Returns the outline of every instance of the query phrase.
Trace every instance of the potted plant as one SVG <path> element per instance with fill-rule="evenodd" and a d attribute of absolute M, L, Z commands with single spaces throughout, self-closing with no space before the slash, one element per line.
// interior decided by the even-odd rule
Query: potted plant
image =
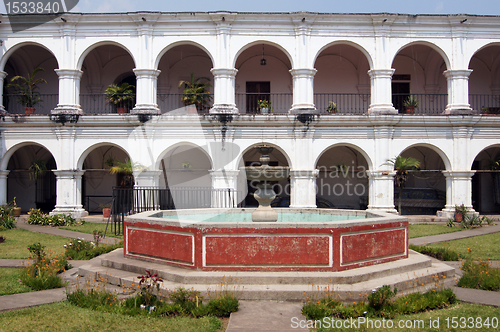
<path fill-rule="evenodd" d="M 105 96 L 108 104 L 116 106 L 117 110 L 117 113 L 122 114 L 126 113 L 133 103 L 135 99 L 135 95 L 134 86 L 127 83 L 122 83 L 121 85 L 113 84 L 109 85 L 105 92 Z"/>
<path fill-rule="evenodd" d="M 103 216 L 104 218 L 108 218 L 110 216 L 111 210 L 111 204 L 104 204 L 100 205 L 100 206 L 102 210 Z"/>
<path fill-rule="evenodd" d="M 41 159 L 37 158 L 35 158 L 30 164 L 29 170 L 30 178 L 30 179 L 35 180 L 36 180 L 41 176 L 47 171 L 47 167 L 45 161 Z"/>
<path fill-rule="evenodd" d="M 258 109 L 260 109 L 262 115 L 263 114 L 268 114 L 270 110 L 271 106 L 271 102 L 268 100 L 259 100 L 258 103 Z"/>
<path fill-rule="evenodd" d="M 419 103 L 418 100 L 411 96 L 409 96 L 403 103 L 406 109 L 406 114 L 414 114 L 415 110 L 415 108 L 419 107 Z"/>
<path fill-rule="evenodd" d="M 462 222 L 465 218 L 467 215 L 467 209 L 463 204 L 459 206 L 457 204 L 455 207 L 454 217 L 456 222 Z"/>
<path fill-rule="evenodd" d="M 337 113 L 338 111 L 338 109 L 336 103 L 335 103 L 331 101 L 330 100 L 329 105 L 326 110 L 327 112 L 331 114 L 333 113 Z"/>
<path fill-rule="evenodd" d="M 182 168 L 185 169 L 190 169 L 192 168 L 192 164 L 188 161 L 186 161 L 182 163 Z"/>
<path fill-rule="evenodd" d="M 195 105 L 197 110 L 199 111 L 210 107 L 209 102 L 213 99 L 208 89 L 208 88 L 212 86 L 208 83 L 210 79 L 206 77 L 200 77 L 196 79 L 194 77 L 194 73 L 191 72 L 190 81 L 183 80 L 179 81 L 178 88 L 184 86 L 183 93 L 184 94 L 181 99 L 185 106 L 191 105 Z"/>
<path fill-rule="evenodd" d="M 21 207 L 18 207 L 16 201 L 16 197 L 14 197 L 12 202 L 11 203 L 13 210 L 12 209 L 14 218 L 15 217 L 19 217 L 21 214 Z"/>
<path fill-rule="evenodd" d="M 11 83 L 8 86 L 16 89 L 16 93 L 19 94 L 19 102 L 25 106 L 25 114 L 29 115 L 34 114 L 35 110 L 35 105 L 42 101 L 40 94 L 37 90 L 38 89 L 38 85 L 43 83 L 47 84 L 46 80 L 42 78 L 35 78 L 38 72 L 44 71 L 44 68 L 37 67 L 31 72 L 33 73 L 27 75 L 27 77 L 20 76 L 16 76 L 11 79 Z M 12 83 L 16 81 L 19 81 L 19 83 Z"/>

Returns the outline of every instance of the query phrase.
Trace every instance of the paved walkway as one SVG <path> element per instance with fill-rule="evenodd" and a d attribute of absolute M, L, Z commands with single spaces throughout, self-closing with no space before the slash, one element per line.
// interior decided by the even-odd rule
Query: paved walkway
<path fill-rule="evenodd" d="M 301 304 L 297 303 L 270 301 L 241 301 L 240 310 L 232 314 L 226 332 L 238 332 L 263 331 L 267 332 L 306 331 L 308 329 L 300 329 L 300 320 L 306 320 L 301 314 Z M 66 299 L 65 288 L 51 290 L 10 295 L 0 297 L 0 311 L 14 310 L 44 304 L 62 301 Z M 495 225 L 453 233 L 419 238 L 409 240 L 411 244 L 422 245 L 493 233 L 500 232 L 500 225 Z M 461 301 L 500 307 L 500 293 L 454 287 L 454 292 Z M 71 238 L 79 238 L 87 240 L 93 240 L 92 235 L 58 229 L 51 227 L 28 225 L 22 221 L 17 223 L 17 227 L 37 232 L 56 235 Z M 78 266 L 85 263 L 85 261 L 70 261 L 74 268 L 64 273 L 66 280 L 75 280 Z M 25 260 L 10 260 L 0 259 L 0 267 L 20 267 Z M 454 267 L 460 272 L 458 262 L 445 262 Z M 113 243 L 119 240 L 112 238 L 107 238 L 105 243 Z M 499 266 L 500 262 L 494 262 L 495 266 Z M 102 219 L 93 217 L 100 221 Z"/>

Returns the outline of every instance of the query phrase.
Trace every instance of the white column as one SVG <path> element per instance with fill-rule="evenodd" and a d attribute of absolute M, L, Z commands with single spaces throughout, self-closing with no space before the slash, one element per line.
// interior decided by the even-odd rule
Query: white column
<path fill-rule="evenodd" d="M 398 213 L 394 206 L 394 177 L 396 173 L 395 171 L 367 171 L 369 178 L 369 195 L 368 210 L 373 210 L 386 212 L 391 213 Z"/>
<path fill-rule="evenodd" d="M 77 69 L 55 69 L 55 71 L 59 77 L 59 102 L 56 108 L 50 112 L 53 114 L 83 114 L 80 104 L 80 82 L 83 72 Z"/>
<path fill-rule="evenodd" d="M 3 102 L 4 82 L 5 77 L 6 79 L 7 73 L 3 71 L 0 71 L 0 115 L 2 115 L 6 113 L 6 109 L 4 104 L 3 106 Z"/>
<path fill-rule="evenodd" d="M 52 170 L 56 176 L 56 186 L 57 196 L 55 209 L 50 213 L 51 215 L 63 213 L 66 214 L 70 214 L 75 218 L 87 216 L 88 212 L 84 210 L 81 201 L 82 176 L 85 171 L 73 170 Z"/>
<path fill-rule="evenodd" d="M 8 201 L 7 194 L 7 183 L 8 175 L 10 171 L 8 170 L 3 170 L 5 171 L 0 171 L 0 205 L 6 205 Z"/>
<path fill-rule="evenodd" d="M 237 114 L 238 110 L 235 101 L 235 78 L 238 71 L 233 68 L 213 68 L 211 71 L 214 76 L 214 102 L 213 106 L 210 110 L 210 113 L 217 114 Z"/>
<path fill-rule="evenodd" d="M 237 179 L 240 172 L 239 170 L 211 170 L 210 173 L 212 180 L 212 188 L 217 190 L 213 192 L 212 197 L 212 208 L 227 208 L 236 207 L 239 202 L 238 200 L 237 187 Z"/>
<path fill-rule="evenodd" d="M 161 71 L 153 69 L 133 69 L 136 76 L 136 105 L 130 113 L 133 114 L 162 114 L 157 104 L 157 79 Z"/>
<path fill-rule="evenodd" d="M 293 103 L 289 114 L 301 114 L 314 113 L 316 112 L 316 108 L 314 104 L 314 77 L 317 71 L 316 69 L 293 69 L 289 71 L 293 77 Z"/>
<path fill-rule="evenodd" d="M 374 69 L 367 71 L 370 77 L 371 87 L 371 103 L 367 113 L 372 114 L 397 114 L 397 110 L 393 107 L 392 100 L 392 76 L 395 70 L 396 69 Z"/>
<path fill-rule="evenodd" d="M 134 172 L 135 187 L 159 187 L 160 179 L 162 172 L 161 170 L 145 170 L 147 171 Z"/>
<path fill-rule="evenodd" d="M 469 212 L 474 212 L 472 205 L 472 177 L 475 173 L 475 171 L 443 171 L 443 173 L 446 178 L 446 203 L 445 207 L 442 211 L 444 216 L 449 218 L 453 217 L 456 205 L 464 205 Z"/>
<path fill-rule="evenodd" d="M 469 77 L 473 70 L 464 69 L 466 70 L 448 70 L 443 73 L 447 80 L 448 94 L 448 104 L 445 111 L 445 114 L 470 114 L 474 112 L 471 108 L 468 100 L 469 96 L 468 90 L 469 82 L 468 84 Z"/>
<path fill-rule="evenodd" d="M 316 208 L 316 179 L 319 173 L 315 168 L 314 170 L 290 170 L 290 182 L 291 186 L 290 201 L 290 208 Z"/>

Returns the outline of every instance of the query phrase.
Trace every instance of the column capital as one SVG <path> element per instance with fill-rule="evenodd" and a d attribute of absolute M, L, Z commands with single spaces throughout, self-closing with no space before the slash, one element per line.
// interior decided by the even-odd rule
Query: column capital
<path fill-rule="evenodd" d="M 442 171 L 443 175 L 448 178 L 461 179 L 466 180 L 470 180 L 470 178 L 477 172 L 474 170 L 469 170 L 471 171 L 463 170 L 454 170 L 448 171 L 450 170 L 444 170 L 446 171 Z"/>
<path fill-rule="evenodd" d="M 393 73 L 394 75 L 395 69 L 390 68 L 392 69 L 372 69 L 368 71 L 368 76 L 369 74 L 370 78 L 390 78 L 391 80 Z"/>
<path fill-rule="evenodd" d="M 366 173 L 370 179 L 383 179 L 392 180 L 396 174 L 396 171 L 390 170 L 367 170 Z"/>
<path fill-rule="evenodd" d="M 467 69 L 450 69 L 452 70 L 447 70 L 443 72 L 443 75 L 448 79 L 468 79 L 473 70 Z"/>
<path fill-rule="evenodd" d="M 142 69 L 136 68 L 132 70 L 136 76 L 136 78 L 156 78 L 160 75 L 161 71 L 160 70 L 152 69 Z"/>
<path fill-rule="evenodd" d="M 52 170 L 52 171 L 55 175 L 57 178 L 66 179 L 75 179 L 82 176 L 85 172 L 85 170 Z"/>
<path fill-rule="evenodd" d="M 298 69 L 293 69 L 289 70 L 293 77 L 306 78 L 313 78 L 317 72 L 317 70 L 313 68 L 296 68 Z"/>
<path fill-rule="evenodd" d="M 215 76 L 223 78 L 235 78 L 235 77 L 238 72 L 238 70 L 234 68 L 213 68 L 209 71 Z"/>
<path fill-rule="evenodd" d="M 0 71 L 0 80 L 6 79 L 5 78 L 8 74 L 8 73 L 4 71 Z"/>
<path fill-rule="evenodd" d="M 291 178 L 300 179 L 300 178 L 305 179 L 310 178 L 314 178 L 318 177 L 319 173 L 319 171 L 318 169 L 308 170 L 298 170 L 294 169 L 289 172 Z"/>
<path fill-rule="evenodd" d="M 9 173 L 10 173 L 10 170 L 0 170 L 0 179 L 5 179 L 7 178 Z"/>
<path fill-rule="evenodd" d="M 56 72 L 59 78 L 70 79 L 81 79 L 82 76 L 84 72 L 78 69 L 55 69 L 54 71 Z"/>

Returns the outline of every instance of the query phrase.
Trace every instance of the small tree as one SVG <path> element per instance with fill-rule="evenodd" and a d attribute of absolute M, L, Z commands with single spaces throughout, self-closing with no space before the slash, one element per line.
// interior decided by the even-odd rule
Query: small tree
<path fill-rule="evenodd" d="M 394 180 L 396 185 L 399 189 L 398 206 L 398 212 L 401 216 L 401 208 L 402 190 L 408 178 L 408 171 L 418 169 L 420 166 L 420 162 L 416 159 L 411 157 L 405 158 L 400 155 L 396 157 L 388 160 L 384 165 L 388 165 L 392 166 L 396 173 Z"/>
<path fill-rule="evenodd" d="M 110 172 L 112 174 L 122 174 L 123 176 L 120 186 L 127 186 L 129 187 L 134 185 L 133 172 L 136 170 L 143 170 L 144 166 L 139 163 L 133 163 L 129 158 L 125 162 L 115 161 L 115 166 L 111 167 Z"/>
<path fill-rule="evenodd" d="M 11 87 L 16 89 L 16 91 L 19 95 L 19 99 L 20 103 L 27 107 L 34 107 L 38 103 L 42 101 L 39 92 L 37 91 L 38 85 L 43 83 L 47 84 L 46 80 L 42 78 L 36 78 L 37 73 L 46 71 L 42 68 L 38 67 L 32 71 L 32 73 L 27 75 L 27 77 L 21 76 L 16 76 L 11 79 L 11 83 L 7 87 Z M 17 83 L 13 82 L 20 81 Z"/>
<path fill-rule="evenodd" d="M 183 91 L 184 95 L 181 100 L 185 105 L 189 105 L 193 104 L 196 106 L 197 110 L 201 110 L 210 106 L 209 103 L 212 99 L 212 97 L 207 89 L 212 86 L 208 83 L 210 79 L 206 77 L 201 77 L 194 80 L 194 75 L 192 72 L 190 81 L 181 80 L 178 86 L 180 89 L 183 85 L 185 86 Z M 205 83 L 201 82 L 204 80 L 208 82 Z"/>

